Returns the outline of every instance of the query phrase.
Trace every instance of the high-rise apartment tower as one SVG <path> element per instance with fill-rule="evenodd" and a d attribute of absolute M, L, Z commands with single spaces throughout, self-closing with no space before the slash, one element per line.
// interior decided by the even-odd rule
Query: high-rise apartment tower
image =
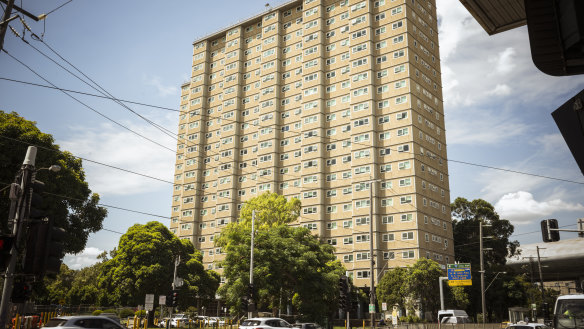
<path fill-rule="evenodd" d="M 208 268 L 217 268 L 217 261 L 224 257 L 212 240 L 224 226 L 238 217 L 238 210 L 245 201 L 267 191 L 302 200 L 301 216 L 295 225 L 305 226 L 336 248 L 336 253 L 360 287 L 370 283 L 370 239 L 373 238 L 374 275 L 379 276 L 385 269 L 412 264 L 418 258 L 427 257 L 444 264 L 454 259 L 438 40 L 435 0 L 297 0 L 289 2 L 196 41 L 194 45 L 191 81 L 182 85 L 180 122 L 171 228 L 178 237 L 190 239 L 204 254 L 204 262 Z M 372 223 L 374 236 L 368 235 Z"/>

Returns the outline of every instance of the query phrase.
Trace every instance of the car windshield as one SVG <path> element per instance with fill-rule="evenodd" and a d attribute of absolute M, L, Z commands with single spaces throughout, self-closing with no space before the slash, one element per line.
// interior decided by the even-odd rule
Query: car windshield
<path fill-rule="evenodd" d="M 555 313 L 557 321 L 556 329 L 584 329 L 584 299 L 563 299 L 557 301 Z"/>
<path fill-rule="evenodd" d="M 54 319 L 50 319 L 44 326 L 45 327 L 56 327 L 63 326 L 67 321 L 66 319 L 56 318 L 52 318 Z"/>
<path fill-rule="evenodd" d="M 243 326 L 255 326 L 260 324 L 260 321 L 258 320 L 245 320 L 240 324 Z"/>

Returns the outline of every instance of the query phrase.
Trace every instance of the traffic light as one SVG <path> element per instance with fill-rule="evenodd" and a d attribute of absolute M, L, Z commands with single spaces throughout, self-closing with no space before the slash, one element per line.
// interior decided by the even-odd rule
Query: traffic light
<path fill-rule="evenodd" d="M 173 307 L 177 307 L 178 305 L 178 300 L 179 294 L 178 290 L 173 290 L 171 294 L 171 306 Z"/>
<path fill-rule="evenodd" d="M 44 190 L 45 184 L 42 182 L 37 180 L 33 180 L 30 185 L 32 189 L 32 195 L 30 201 L 30 205 L 27 218 L 32 222 L 45 220 L 46 216 L 46 207 L 43 203 L 43 199 L 41 194 Z"/>
<path fill-rule="evenodd" d="M 14 303 L 23 303 L 27 301 L 30 297 L 32 293 L 32 286 L 29 284 L 25 282 L 21 281 L 16 281 L 13 285 L 11 300 Z"/>
<path fill-rule="evenodd" d="M 165 306 L 169 307 L 173 306 L 172 305 L 173 292 L 171 292 L 166 295 L 165 304 Z"/>
<path fill-rule="evenodd" d="M 350 306 L 347 301 L 349 300 L 350 302 L 348 284 L 348 280 L 347 276 L 343 275 L 339 277 L 339 308 L 343 310 L 346 310 Z"/>
<path fill-rule="evenodd" d="M 46 218 L 37 222 L 30 223 L 27 239 L 26 252 L 23 269 L 25 274 L 33 274 L 41 277 L 45 274 L 54 274 L 59 272 L 63 255 L 63 242 L 66 236 L 66 230 L 55 226 L 53 218 Z"/>
<path fill-rule="evenodd" d="M 560 240 L 560 235 L 559 231 L 552 229 L 558 229 L 558 223 L 557 219 L 547 219 L 541 221 L 541 225 L 542 237 L 544 242 L 555 242 Z"/>
<path fill-rule="evenodd" d="M 240 298 L 240 312 L 244 314 L 248 312 L 249 302 L 248 296 L 246 295 L 242 295 Z"/>
<path fill-rule="evenodd" d="M 7 268 L 11 258 L 11 250 L 14 240 L 14 236 L 12 235 L 3 234 L 1 235 L 0 236 L 0 270 L 5 270 L 3 269 Z"/>
<path fill-rule="evenodd" d="M 255 307 L 255 298 L 254 285 L 250 283 L 249 285 L 248 283 L 248 292 L 247 297 L 248 295 L 247 304 L 247 311 L 249 312 L 253 312 L 256 310 Z"/>

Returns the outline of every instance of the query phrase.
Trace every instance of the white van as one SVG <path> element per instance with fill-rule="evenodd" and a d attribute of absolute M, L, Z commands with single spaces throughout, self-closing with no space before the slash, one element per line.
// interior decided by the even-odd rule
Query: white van
<path fill-rule="evenodd" d="M 439 311 L 438 312 L 438 322 L 444 324 L 452 324 L 471 323 L 470 319 L 467 313 L 463 310 L 441 310 Z"/>
<path fill-rule="evenodd" d="M 554 309 L 554 329 L 584 329 L 584 294 L 574 294 L 572 295 L 562 295 L 557 298 Z"/>

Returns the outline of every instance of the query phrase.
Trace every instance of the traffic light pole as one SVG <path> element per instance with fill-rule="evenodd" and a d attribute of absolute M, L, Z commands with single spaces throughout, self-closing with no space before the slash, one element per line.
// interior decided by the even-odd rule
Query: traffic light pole
<path fill-rule="evenodd" d="M 22 231 L 27 205 L 30 201 L 30 196 L 31 192 L 29 188 L 34 175 L 36 155 L 37 149 L 33 146 L 29 146 L 21 169 L 22 174 L 20 186 L 21 190 L 18 200 L 12 226 L 12 234 L 16 237 L 11 249 L 11 258 L 4 277 L 4 283 L 2 295 L 2 299 L 0 303 L 0 328 L 7 328 L 8 322 L 8 309 L 13 288 L 15 268 L 18 257 L 18 248 L 22 234 L 17 234 Z"/>

